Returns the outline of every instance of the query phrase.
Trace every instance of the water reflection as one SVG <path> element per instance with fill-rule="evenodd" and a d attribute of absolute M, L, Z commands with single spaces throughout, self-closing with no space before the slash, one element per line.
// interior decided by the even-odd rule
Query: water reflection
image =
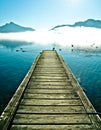
<path fill-rule="evenodd" d="M 71 48 L 71 52 L 79 55 L 81 54 L 87 56 L 85 57 L 97 56 L 101 55 L 101 48 L 100 47 L 98 48 L 90 48 L 92 47 L 88 48 L 84 48 L 78 47 L 73 47 L 75 48 Z"/>

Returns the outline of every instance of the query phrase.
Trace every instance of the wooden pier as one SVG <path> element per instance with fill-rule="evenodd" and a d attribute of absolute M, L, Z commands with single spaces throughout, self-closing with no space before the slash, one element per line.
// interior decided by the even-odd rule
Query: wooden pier
<path fill-rule="evenodd" d="M 43 52 L 39 54 L 31 68 L 22 82 L 18 88 L 16 92 L 5 109 L 0 118 L 0 130 L 54 130 L 101 130 L 101 120 L 97 113 L 90 102 L 77 81 L 76 80 L 69 68 L 65 63 L 62 58 L 58 55 L 56 51 L 43 51 Z"/>

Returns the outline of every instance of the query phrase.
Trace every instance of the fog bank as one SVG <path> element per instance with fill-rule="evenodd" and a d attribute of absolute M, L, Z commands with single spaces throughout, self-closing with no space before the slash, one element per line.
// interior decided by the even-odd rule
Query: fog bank
<path fill-rule="evenodd" d="M 32 31 L 16 33 L 0 33 L 0 40 L 6 40 L 19 41 L 23 41 L 36 43 L 45 44 L 54 44 L 52 43 L 62 46 L 69 46 L 74 45 L 72 46 L 87 47 L 101 47 L 101 29 L 85 27 L 61 27 L 54 30 L 48 31 Z"/>

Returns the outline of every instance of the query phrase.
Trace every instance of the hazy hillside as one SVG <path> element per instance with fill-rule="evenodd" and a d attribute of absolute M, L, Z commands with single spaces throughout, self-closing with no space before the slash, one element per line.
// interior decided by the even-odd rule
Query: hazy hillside
<path fill-rule="evenodd" d="M 57 28 L 64 27 L 68 26 L 66 27 L 90 27 L 97 28 L 101 28 L 101 20 L 88 19 L 88 20 L 81 22 L 83 21 L 77 22 L 76 23 L 72 25 L 66 24 L 62 25 L 58 25 L 51 29 L 52 30 L 56 29 Z"/>
<path fill-rule="evenodd" d="M 12 22 L 11 22 L 9 23 L 8 23 L 2 26 L 0 26 L 0 32 L 3 33 L 16 32 L 21 32 L 30 31 L 34 31 L 36 30 L 29 27 L 24 27 L 16 24 Z"/>

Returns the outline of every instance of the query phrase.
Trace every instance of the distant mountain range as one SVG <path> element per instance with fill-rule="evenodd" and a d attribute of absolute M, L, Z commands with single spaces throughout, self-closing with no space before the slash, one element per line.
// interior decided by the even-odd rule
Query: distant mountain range
<path fill-rule="evenodd" d="M 2 26 L 0 26 L 0 32 L 3 33 L 16 32 L 20 32 L 31 31 L 35 31 L 35 29 L 28 27 L 24 27 L 16 24 L 12 22 L 11 22 L 9 23 L 8 23 Z"/>
<path fill-rule="evenodd" d="M 64 27 L 68 26 L 66 27 L 88 27 L 101 28 L 101 20 L 88 19 L 88 20 L 81 22 L 83 21 L 77 22 L 76 23 L 72 25 L 66 24 L 62 25 L 58 25 L 51 29 L 52 30 L 56 29 L 57 28 Z"/>
<path fill-rule="evenodd" d="M 58 25 L 51 29 L 52 30 L 62 27 L 87 27 L 100 28 L 101 30 L 101 20 L 87 19 L 89 20 L 77 22 L 76 23 L 72 25 L 68 24 Z M 28 27 L 24 27 L 16 24 L 12 22 L 8 23 L 4 24 L 6 25 L 0 26 L 0 33 L 4 33 L 15 32 L 20 32 L 31 31 L 35 31 L 35 29 Z"/>

